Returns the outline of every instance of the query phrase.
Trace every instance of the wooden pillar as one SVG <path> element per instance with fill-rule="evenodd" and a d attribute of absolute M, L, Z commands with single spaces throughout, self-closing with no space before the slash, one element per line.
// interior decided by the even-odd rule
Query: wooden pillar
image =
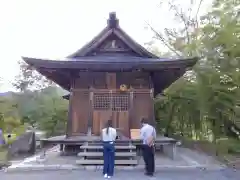
<path fill-rule="evenodd" d="M 134 121 L 133 117 L 134 109 L 133 104 L 134 92 L 132 88 L 130 91 L 130 102 L 129 117 L 129 132 L 132 128 L 132 121 Z M 131 135 L 130 131 L 129 134 Z"/>
<path fill-rule="evenodd" d="M 112 99 L 113 93 L 113 89 L 116 89 L 116 73 L 106 73 L 106 79 L 107 87 L 109 90 L 109 95 L 111 99 L 110 102 L 111 102 L 110 107 L 111 114 L 110 119 L 114 121 L 113 116 L 114 118 L 114 116 L 113 112 L 114 113 L 112 109 L 112 102 L 113 104 Z M 118 121 L 116 119 L 115 119 L 115 121 Z M 117 122 L 116 122 L 115 122 L 116 125 Z"/>
<path fill-rule="evenodd" d="M 72 135 L 72 123 L 73 119 L 72 112 L 73 114 L 72 109 L 72 97 L 73 93 L 71 88 L 69 96 L 69 103 L 68 114 L 68 118 L 66 132 L 66 137 L 68 137 Z"/>
<path fill-rule="evenodd" d="M 154 90 L 152 87 L 150 90 L 150 95 L 152 102 L 151 109 L 152 107 L 152 116 L 150 117 L 152 120 L 152 124 L 156 129 L 156 121 L 155 116 L 154 101 Z"/>
<path fill-rule="evenodd" d="M 113 93 L 112 89 L 109 91 L 110 95 L 110 108 L 111 114 L 110 118 L 113 122 Z M 117 123 L 116 121 L 115 123 Z"/>
<path fill-rule="evenodd" d="M 89 110 L 88 125 L 88 130 L 87 134 L 90 135 L 92 135 L 93 121 L 93 92 L 92 88 L 90 88 L 89 93 Z"/>

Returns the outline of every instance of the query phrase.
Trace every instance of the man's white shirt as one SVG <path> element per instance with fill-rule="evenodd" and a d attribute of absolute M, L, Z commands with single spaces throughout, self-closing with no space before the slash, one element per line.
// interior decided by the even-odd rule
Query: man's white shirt
<path fill-rule="evenodd" d="M 143 141 L 143 144 L 147 144 L 148 139 L 152 136 L 153 136 L 155 140 L 156 136 L 156 131 L 154 127 L 148 124 L 144 124 L 140 131 L 140 136 Z"/>

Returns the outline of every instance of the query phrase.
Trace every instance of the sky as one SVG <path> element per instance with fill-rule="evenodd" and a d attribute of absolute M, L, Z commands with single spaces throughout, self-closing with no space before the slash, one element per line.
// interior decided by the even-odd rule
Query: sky
<path fill-rule="evenodd" d="M 154 28 L 160 31 L 167 27 L 176 27 L 173 14 L 169 10 L 166 4 L 160 7 L 160 0 L 0 0 L 0 75 L 1 81 L 0 88 L 0 92 L 2 92 L 14 90 L 11 83 L 19 72 L 18 62 L 22 56 L 54 59 L 55 58 L 63 58 L 81 48 L 86 43 L 99 33 L 106 25 L 109 12 L 116 12 L 121 28 L 125 30 L 134 40 L 143 45 L 147 42 L 151 41 L 153 34 L 149 29 L 146 29 L 146 22 L 150 23 Z M 179 3 L 183 8 L 187 9 L 190 0 L 183 0 Z M 210 0 L 201 7 L 201 13 L 206 12 L 210 4 Z M 159 45 L 160 49 L 165 47 Z"/>

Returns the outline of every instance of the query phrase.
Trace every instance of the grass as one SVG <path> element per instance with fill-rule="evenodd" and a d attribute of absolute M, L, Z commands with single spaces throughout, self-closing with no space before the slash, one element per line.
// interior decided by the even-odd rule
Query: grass
<path fill-rule="evenodd" d="M 0 168 L 8 165 L 8 151 L 6 146 L 0 146 Z M 6 144 L 10 145 L 8 144 L 10 144 L 14 141 L 16 140 L 17 136 L 17 134 L 11 134 L 11 136 L 9 139 L 8 135 L 10 134 L 4 134 L 4 137 Z"/>
<path fill-rule="evenodd" d="M 0 147 L 0 168 L 8 164 L 8 160 L 7 155 L 8 157 L 7 148 L 4 147 Z"/>
<path fill-rule="evenodd" d="M 10 137 L 8 137 L 9 134 L 8 133 L 4 133 L 4 138 L 7 145 L 12 144 L 17 138 L 19 136 L 25 132 L 26 127 L 25 126 L 21 126 L 19 127 L 14 129 L 10 135 L 12 136 Z M 0 146 L 0 168 L 4 166 L 8 165 L 8 150 L 6 146 Z"/>
<path fill-rule="evenodd" d="M 11 144 L 12 142 L 16 140 L 17 136 L 17 134 L 11 134 L 11 136 L 9 139 L 8 136 L 10 134 L 4 134 L 4 137 L 7 144 Z"/>

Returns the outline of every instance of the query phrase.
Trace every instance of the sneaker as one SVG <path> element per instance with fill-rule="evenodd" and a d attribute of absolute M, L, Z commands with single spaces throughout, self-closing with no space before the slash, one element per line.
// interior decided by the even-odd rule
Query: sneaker
<path fill-rule="evenodd" d="M 109 179 L 112 177 L 110 176 L 106 177 Z"/>
<path fill-rule="evenodd" d="M 104 174 L 104 178 L 108 178 L 107 174 Z"/>

